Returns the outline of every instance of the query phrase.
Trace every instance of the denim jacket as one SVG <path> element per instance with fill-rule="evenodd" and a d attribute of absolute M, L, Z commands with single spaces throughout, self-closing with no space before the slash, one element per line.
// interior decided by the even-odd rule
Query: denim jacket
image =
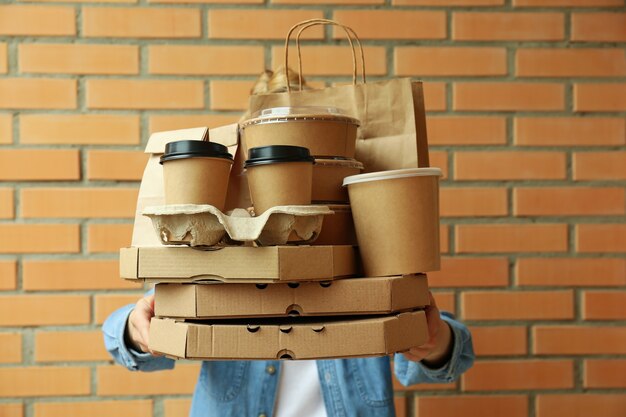
<path fill-rule="evenodd" d="M 252 361 L 234 360 L 230 361 L 204 361 L 195 390 L 190 413 L 191 417 L 268 417 L 273 415 L 281 361 Z M 377 357 L 325 360 L 317 360 L 319 377 L 326 410 L 329 417 L 395 417 L 390 362 L 389 356 Z M 450 314 L 443 312 L 442 317 L 451 327 L 454 340 L 454 346 L 450 361 L 439 369 L 430 369 L 420 363 L 409 361 L 401 354 L 394 354 L 394 372 L 399 382 L 405 386 L 420 383 L 452 382 L 473 365 L 474 355 L 470 332 L 464 325 L 454 320 Z M 116 361 L 132 371 L 154 371 L 174 368 L 175 361 L 164 357 L 155 357 L 147 353 L 137 352 L 125 345 L 124 336 L 127 318 L 135 305 L 128 305 L 112 313 L 103 325 L 103 330 L 106 348 Z"/>

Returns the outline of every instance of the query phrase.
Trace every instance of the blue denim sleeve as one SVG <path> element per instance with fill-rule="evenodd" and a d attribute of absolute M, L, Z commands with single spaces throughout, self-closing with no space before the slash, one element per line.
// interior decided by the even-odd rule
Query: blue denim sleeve
<path fill-rule="evenodd" d="M 450 361 L 439 369 L 432 369 L 427 367 L 420 362 L 415 362 L 408 360 L 403 354 L 395 354 L 394 359 L 394 371 L 397 378 L 402 385 L 407 386 L 419 383 L 446 383 L 455 381 L 458 377 L 472 366 L 474 362 L 475 356 L 473 349 L 471 334 L 468 328 L 461 323 L 455 320 L 452 314 L 445 312 L 441 312 L 441 316 L 450 326 L 454 340 L 453 349 Z"/>
<path fill-rule="evenodd" d="M 148 353 L 138 352 L 131 348 L 126 346 L 124 338 L 127 320 L 134 306 L 132 304 L 123 307 L 117 310 L 110 315 L 104 323 L 102 329 L 104 336 L 105 347 L 115 361 L 128 369 L 132 371 L 154 371 L 174 368 L 175 361 L 165 357 L 157 357 Z"/>

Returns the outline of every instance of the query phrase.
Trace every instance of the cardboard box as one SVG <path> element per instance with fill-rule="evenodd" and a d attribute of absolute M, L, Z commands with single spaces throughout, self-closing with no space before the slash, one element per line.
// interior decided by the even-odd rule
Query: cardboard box
<path fill-rule="evenodd" d="M 384 314 L 411 310 L 429 305 L 428 285 L 426 275 L 345 279 L 331 282 L 327 281 L 284 284 L 157 284 L 155 290 L 155 314 L 159 317 L 182 318 L 252 317 L 300 315 L 304 316 L 366 314 Z"/>
<path fill-rule="evenodd" d="M 378 356 L 405 351 L 412 347 L 424 344 L 428 338 L 428 329 L 424 311 L 400 313 L 396 315 L 349 319 L 326 318 L 322 320 L 301 317 L 281 319 L 213 321 L 205 324 L 179 321 L 172 319 L 153 318 L 150 327 L 150 349 L 175 358 L 200 359 L 314 359 L 348 357 Z"/>
<path fill-rule="evenodd" d="M 187 247 L 162 246 L 160 247 L 141 247 L 121 248 L 120 253 L 120 274 L 122 278 L 134 280 L 139 279 L 151 282 L 195 282 L 210 281 L 268 283 L 273 282 L 329 280 L 339 277 L 358 276 L 360 265 L 357 258 L 357 248 L 350 246 L 283 246 L 261 247 L 223 247 L 216 250 L 203 250 Z"/>

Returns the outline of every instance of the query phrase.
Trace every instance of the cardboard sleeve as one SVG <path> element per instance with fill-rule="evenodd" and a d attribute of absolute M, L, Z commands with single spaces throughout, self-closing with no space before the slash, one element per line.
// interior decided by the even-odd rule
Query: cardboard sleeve
<path fill-rule="evenodd" d="M 160 246 L 162 247 L 139 247 L 121 248 L 120 253 L 120 276 L 125 279 L 135 280 L 139 279 L 151 282 L 192 282 L 213 281 L 258 283 L 329 280 L 340 277 L 354 276 L 359 274 L 360 263 L 357 258 L 357 249 L 352 246 L 282 246 L 260 247 L 225 247 L 215 250 L 201 250 L 188 247 Z"/>
<path fill-rule="evenodd" d="M 308 320 L 302 318 L 255 322 L 251 321 L 228 321 L 204 323 L 187 322 L 170 319 L 153 318 L 150 327 L 150 349 L 170 357 L 179 358 L 207 360 L 242 359 L 252 360 L 293 359 L 317 359 L 351 357 L 380 356 L 405 351 L 412 347 L 424 344 L 428 338 L 428 328 L 424 311 L 415 311 L 388 316 L 346 319 L 329 318 L 322 320 Z"/>
<path fill-rule="evenodd" d="M 426 275 L 345 279 L 341 280 L 282 284 L 179 284 L 165 283 L 157 284 L 155 288 L 155 314 L 159 317 L 182 318 L 253 317 L 278 317 L 292 315 L 312 316 L 331 315 L 384 314 L 417 309 L 429 304 L 428 285 Z"/>

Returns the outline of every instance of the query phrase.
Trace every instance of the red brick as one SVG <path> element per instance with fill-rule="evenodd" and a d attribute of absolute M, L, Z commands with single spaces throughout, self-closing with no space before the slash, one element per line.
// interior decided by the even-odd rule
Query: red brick
<path fill-rule="evenodd" d="M 0 114 L 0 144 L 13 144 L 13 118 L 12 114 Z"/>
<path fill-rule="evenodd" d="M 204 91 L 203 80 L 152 80 L 118 79 L 92 79 L 86 81 L 87 91 L 86 99 L 88 108 L 97 109 L 200 109 L 204 107 Z"/>
<path fill-rule="evenodd" d="M 626 293 L 623 288 L 619 291 L 584 291 L 582 301 L 582 315 L 584 320 L 626 320 L 626 308 L 623 307 L 626 305 Z M 622 276 L 622 286 L 625 279 L 626 272 Z"/>
<path fill-rule="evenodd" d="M 574 318 L 574 295 L 573 291 L 562 290 L 558 291 L 484 291 L 463 292 L 462 297 L 462 302 L 463 319 L 468 320 L 562 320 Z"/>
<path fill-rule="evenodd" d="M 456 152 L 454 159 L 455 179 L 460 180 L 529 180 L 552 179 L 557 180 L 566 178 L 566 161 L 565 154 L 561 152 L 515 151 L 473 151 L 471 152 Z"/>
<path fill-rule="evenodd" d="M 14 218 L 15 214 L 15 209 L 14 192 L 13 188 L 6 188 L 2 187 L 4 188 L 0 188 L 0 218 L 5 219 L 10 219 Z"/>
<path fill-rule="evenodd" d="M 615 258 L 519 258 L 517 262 L 516 274 L 517 278 L 517 285 L 524 286 L 557 286 L 561 287 L 584 286 L 621 286 L 626 285 L 626 260 Z"/>
<path fill-rule="evenodd" d="M 525 326 L 471 326 L 470 329 L 472 336 L 473 348 L 477 356 L 496 356 L 527 355 L 527 330 Z"/>
<path fill-rule="evenodd" d="M 186 114 L 182 115 L 164 114 L 160 114 L 150 116 L 149 123 L 149 132 L 151 133 L 163 131 L 174 130 L 196 127 L 204 127 L 206 126 L 211 128 L 236 123 L 241 117 L 241 113 L 233 114 Z"/>
<path fill-rule="evenodd" d="M 57 367 L 48 366 L 44 367 L 22 367 L 0 368 L 0 397 L 38 397 L 61 396 L 78 396 L 90 394 L 90 368 L 86 367 Z"/>
<path fill-rule="evenodd" d="M 76 34 L 75 21 L 75 9 L 71 7 L 30 5 L 2 5 L 0 8 L 0 36 L 72 36 Z"/>
<path fill-rule="evenodd" d="M 80 158 L 78 150 L 62 150 L 24 149 L 5 149 L 0 154 L 0 181 L 43 181 L 66 180 L 80 180 Z"/>
<path fill-rule="evenodd" d="M 140 143 L 140 121 L 138 116 L 103 114 L 62 115 L 58 114 L 21 114 L 20 119 L 20 143 L 25 144 L 67 144 L 108 145 L 117 144 L 124 145 L 135 145 Z"/>
<path fill-rule="evenodd" d="M 210 46 L 188 45 L 154 45 L 148 47 L 149 59 L 149 72 L 153 74 L 213 75 L 257 75 L 263 72 L 264 66 L 263 48 L 259 46 Z"/>
<path fill-rule="evenodd" d="M 441 271 L 431 272 L 428 275 L 429 286 L 433 288 L 456 287 L 503 287 L 508 285 L 509 276 L 508 271 L 508 260 L 505 258 L 474 258 L 444 257 L 441 261 Z"/>
<path fill-rule="evenodd" d="M 7 73 L 8 69 L 8 51 L 7 44 L 5 43 L 0 43 L 0 73 Z"/>
<path fill-rule="evenodd" d="M 532 252 L 566 252 L 568 247 L 568 232 L 566 224 L 486 224 L 482 225 L 456 225 L 456 249 L 458 253 L 469 253 L 492 252 L 499 253 Z"/>
<path fill-rule="evenodd" d="M 626 144 L 626 121 L 622 118 L 576 118 L 564 117 L 552 118 L 524 117 L 515 119 L 515 143 L 519 145 L 542 146 L 575 146 L 622 145 Z"/>
<path fill-rule="evenodd" d="M 506 121 L 503 117 L 481 116 L 471 117 L 445 116 L 427 117 L 428 139 L 430 145 L 501 145 L 506 144 Z"/>
<path fill-rule="evenodd" d="M 572 13 L 571 18 L 572 22 L 571 37 L 572 41 L 613 42 L 626 42 L 626 13 L 612 13 L 600 12 L 598 13 Z"/>
<path fill-rule="evenodd" d="M 562 416 L 575 417 L 585 417 L 593 415 L 600 412 L 603 417 L 623 417 L 626 406 L 626 397 L 622 394 L 607 394 L 584 393 L 580 394 L 564 394 L 538 395 L 536 399 L 536 417 L 558 417 Z"/>
<path fill-rule="evenodd" d="M 0 240 L 0 253 L 70 253 L 76 253 L 80 251 L 80 243 L 79 226 L 74 224 L 0 224 L 0 236 L 11 236 L 11 240 Z"/>
<path fill-rule="evenodd" d="M 271 4 L 305 4 L 318 5 L 322 4 L 353 5 L 379 4 L 384 4 L 385 0 L 271 0 Z M 258 1 L 262 3 L 262 0 Z"/>
<path fill-rule="evenodd" d="M 609 111 L 626 111 L 626 83 L 609 83 L 605 84 L 577 83 L 574 86 L 574 110 L 578 112 Z"/>
<path fill-rule="evenodd" d="M 563 84 L 549 83 L 507 82 L 487 83 L 483 82 L 469 82 L 465 83 L 456 83 L 453 92 L 453 110 L 464 110 L 482 111 L 486 110 L 503 111 L 544 111 L 563 110 L 565 105 L 564 98 L 565 91 Z"/>
<path fill-rule="evenodd" d="M 589 359 L 584 361 L 583 382 L 583 386 L 586 388 L 626 388 L 626 360 L 622 359 Z"/>
<path fill-rule="evenodd" d="M 93 217 L 110 218 L 133 218 L 135 213 L 138 189 L 134 188 L 33 188 L 21 189 L 22 216 L 26 218 L 89 218 Z"/>
<path fill-rule="evenodd" d="M 576 250 L 579 252 L 617 252 L 621 253 L 626 252 L 626 224 L 582 224 L 576 226 Z"/>
<path fill-rule="evenodd" d="M 131 294 L 107 294 L 95 296 L 95 324 L 102 324 L 112 312 L 120 308 L 129 304 L 134 304 L 143 296 L 143 291 L 142 291 Z"/>
<path fill-rule="evenodd" d="M 491 41 L 509 41 L 513 40 L 526 41 L 549 41 L 560 40 L 564 38 L 564 15 L 559 13 L 489 12 L 455 12 L 453 15 L 452 38 L 456 40 Z"/>
<path fill-rule="evenodd" d="M 401 396 L 394 396 L 394 410 L 395 408 L 396 417 L 407 417 L 407 397 Z"/>
<path fill-rule="evenodd" d="M 89 253 L 118 253 L 120 248 L 130 246 L 132 237 L 133 225 L 131 224 L 90 224 L 88 227 L 88 239 L 87 248 Z"/>
<path fill-rule="evenodd" d="M 68 79 L 42 78 L 4 78 L 0 80 L 0 108 L 11 109 L 72 109 L 76 108 L 77 101 L 76 88 L 76 80 Z"/>
<path fill-rule="evenodd" d="M 608 152 L 575 152 L 573 155 L 573 178 L 576 180 L 605 180 L 609 181 L 614 180 L 626 180 L 626 152 L 622 151 L 610 151 Z"/>
<path fill-rule="evenodd" d="M 444 5 L 449 6 L 490 6 L 503 5 L 505 0 L 392 0 L 392 5 L 417 5 L 440 6 Z"/>
<path fill-rule="evenodd" d="M 626 75 L 626 59 L 622 49 L 611 49 L 607 48 L 597 49 L 586 48 L 564 49 L 549 48 L 535 49 L 524 48 L 516 51 L 516 74 L 520 77 L 620 77 Z"/>
<path fill-rule="evenodd" d="M 583 355 L 606 354 L 626 354 L 626 328 L 622 327 L 606 326 L 586 326 L 572 325 L 570 326 L 535 326 L 533 329 L 533 349 L 536 354 L 541 355 Z"/>
<path fill-rule="evenodd" d="M 498 76 L 507 74 L 507 58 L 505 48 L 493 47 L 396 47 L 395 52 L 396 75 L 401 76 Z"/>
<path fill-rule="evenodd" d="M 433 292 L 438 308 L 442 311 L 446 311 L 456 315 L 456 298 L 454 292 L 448 291 L 442 291 L 438 290 Z"/>
<path fill-rule="evenodd" d="M 4 417 L 24 417 L 24 408 L 23 404 L 19 403 L 4 403 L 0 405 L 0 414 Z"/>
<path fill-rule="evenodd" d="M 624 188 L 592 187 L 543 187 L 529 188 L 515 188 L 513 197 L 514 205 L 514 215 L 519 216 L 595 216 L 619 215 L 626 214 L 626 194 Z"/>
<path fill-rule="evenodd" d="M 440 224 L 440 251 L 443 253 L 449 253 L 450 247 L 449 236 L 450 232 L 450 228 L 448 225 L 444 224 Z"/>
<path fill-rule="evenodd" d="M 445 151 L 429 151 L 429 158 L 430 166 L 440 168 L 442 171 L 442 176 L 439 180 L 444 180 L 448 179 L 448 153 Z"/>
<path fill-rule="evenodd" d="M 17 262 L 14 260 L 0 260 L 0 290 L 13 290 L 17 288 Z M 2 356 L 0 354 L 0 359 Z"/>
<path fill-rule="evenodd" d="M 297 22 L 315 18 L 323 18 L 323 12 L 319 10 L 254 10 L 232 9 L 213 9 L 208 11 L 208 38 L 242 39 L 273 39 L 284 40 L 289 28 Z M 302 35 L 302 39 L 323 39 L 323 30 L 319 27 L 315 27 L 308 30 Z"/>
<path fill-rule="evenodd" d="M 480 395 L 447 395 L 445 396 L 420 396 L 415 399 L 416 417 L 455 417 L 461 415 L 465 417 L 499 417 L 503 416 L 512 417 L 526 417 L 528 414 L 528 397 L 524 395 L 492 395 L 488 396 Z"/>
<path fill-rule="evenodd" d="M 148 158 L 148 155 L 141 151 L 91 150 L 87 154 L 87 179 L 92 180 L 141 181 Z"/>
<path fill-rule="evenodd" d="M 153 409 L 153 404 L 152 400 L 131 400 L 121 401 L 118 400 L 114 401 L 98 401 L 82 402 L 73 401 L 64 402 L 34 403 L 34 417 L 55 417 L 78 416 L 103 417 L 116 416 L 152 417 Z"/>
<path fill-rule="evenodd" d="M 178 364 L 174 370 L 170 370 L 146 373 L 142 372 L 129 372 L 121 366 L 99 366 L 97 369 L 97 394 L 100 396 L 115 396 L 167 394 L 189 394 L 193 392 L 196 384 L 199 372 L 199 365 L 186 365 Z"/>
<path fill-rule="evenodd" d="M 447 90 L 446 83 L 440 82 L 432 82 L 428 81 L 423 84 L 425 107 L 427 112 L 444 111 L 447 109 L 447 105 L 446 90 Z"/>
<path fill-rule="evenodd" d="M 462 386 L 464 391 L 487 391 L 520 390 L 567 389 L 574 387 L 574 365 L 572 360 L 525 360 L 509 361 L 501 360 L 499 361 L 490 361 L 476 362 L 471 370 L 462 376 Z"/>
<path fill-rule="evenodd" d="M 613 6 L 623 6 L 623 0 L 513 0 L 513 5 L 516 7 L 522 7 L 526 6 L 533 7 L 556 7 L 560 6 L 565 7 L 590 7 Z"/>
<path fill-rule="evenodd" d="M 117 260 L 22 260 L 22 286 L 25 291 L 55 291 L 121 289 L 135 289 L 140 285 L 119 278 L 119 264 Z"/>
<path fill-rule="evenodd" d="M 199 9 L 189 8 L 150 8 L 102 7 L 83 7 L 83 35 L 87 37 L 98 37 L 121 38 L 127 37 L 136 38 L 197 38 L 201 36 L 201 18 Z"/>
<path fill-rule="evenodd" d="M 18 363 L 22 362 L 22 335 L 19 333 L 6 333 L 2 332 L 4 333 L 0 333 L 0 363 Z M 0 415 L 4 416 L 1 407 L 0 409 Z"/>
<path fill-rule="evenodd" d="M 459 187 L 451 188 L 445 187 L 440 189 L 440 215 L 443 217 L 475 217 L 498 216 L 506 216 L 508 212 L 508 201 L 506 188 L 465 187 Z"/>
<path fill-rule="evenodd" d="M 0 326 L 8 326 L 12 327 L 27 326 L 61 325 L 78 324 L 88 324 L 90 317 L 90 303 L 89 296 L 85 295 L 20 295 L 10 296 L 0 296 Z"/>
<path fill-rule="evenodd" d="M 381 10 L 334 10 L 332 19 L 352 28 L 361 39 L 442 39 L 446 38 L 446 11 Z M 335 28 L 333 34 L 333 38 L 341 38 L 345 36 L 343 30 Z"/>
<path fill-rule="evenodd" d="M 190 413 L 191 403 L 191 399 L 187 398 L 180 399 L 176 398 L 177 399 L 166 399 L 163 401 L 164 407 L 164 417 L 188 417 Z"/>
<path fill-rule="evenodd" d="M 39 332 L 35 333 L 35 346 L 34 357 L 36 362 L 65 362 L 88 361 L 103 361 L 111 358 L 105 348 L 103 340 L 103 333 L 99 330 L 94 331 L 54 331 Z"/>
<path fill-rule="evenodd" d="M 137 46 L 123 45 L 68 44 L 32 44 L 19 44 L 18 54 L 19 58 L 18 63 L 20 72 L 27 73 L 92 74 L 139 74 L 139 50 Z"/>
<path fill-rule="evenodd" d="M 253 87 L 253 83 L 249 81 L 241 81 L 219 80 L 210 82 L 210 107 L 214 110 L 245 110 L 248 105 L 248 100 Z"/>
<path fill-rule="evenodd" d="M 349 46 L 332 46 L 324 45 L 322 46 L 302 46 L 301 50 L 301 54 L 303 73 L 304 77 L 322 75 L 353 75 L 354 64 Z M 366 60 L 366 76 L 381 75 L 386 75 L 387 71 L 386 60 L 386 54 L 385 47 L 364 47 L 364 53 Z M 272 47 L 272 68 L 278 68 L 284 64 L 284 45 Z M 297 71 L 298 65 L 297 55 L 294 50 L 289 56 L 289 67 Z M 360 78 L 361 68 L 360 54 L 356 50 L 357 67 Z"/>

